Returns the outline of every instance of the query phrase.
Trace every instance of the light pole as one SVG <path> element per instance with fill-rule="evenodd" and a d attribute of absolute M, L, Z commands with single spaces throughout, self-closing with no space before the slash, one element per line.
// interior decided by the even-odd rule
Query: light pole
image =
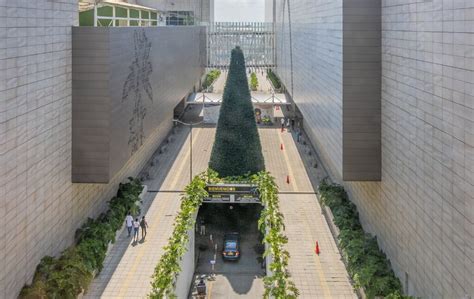
<path fill-rule="evenodd" d="M 194 125 L 197 125 L 202 123 L 202 120 L 201 122 L 193 123 L 186 123 L 176 119 L 174 119 L 173 122 L 183 124 L 181 125 L 189 126 L 190 128 L 190 168 L 189 173 L 190 177 L 190 181 L 191 183 L 193 178 L 192 173 L 192 157 L 193 149 L 192 151 L 193 136 L 192 134 L 193 130 L 192 130 Z"/>

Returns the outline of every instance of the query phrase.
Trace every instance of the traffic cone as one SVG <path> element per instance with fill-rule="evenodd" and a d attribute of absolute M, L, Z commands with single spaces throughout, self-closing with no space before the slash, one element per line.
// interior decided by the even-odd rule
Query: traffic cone
<path fill-rule="evenodd" d="M 282 151 L 284 148 L 282 142 L 280 148 Z"/>
<path fill-rule="evenodd" d="M 290 179 L 289 175 L 287 175 L 287 179 L 286 180 L 287 184 L 290 184 Z"/>
<path fill-rule="evenodd" d="M 320 250 L 319 246 L 318 241 L 316 241 L 315 252 L 318 256 L 320 254 Z"/>

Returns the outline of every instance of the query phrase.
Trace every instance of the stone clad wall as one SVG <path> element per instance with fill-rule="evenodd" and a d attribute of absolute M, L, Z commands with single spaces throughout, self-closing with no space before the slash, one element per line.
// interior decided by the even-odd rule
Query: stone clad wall
<path fill-rule="evenodd" d="M 31 280 L 36 266 L 43 256 L 58 254 L 72 243 L 75 231 L 88 216 L 93 217 L 103 211 L 106 202 L 115 194 L 120 182 L 125 181 L 126 177 L 136 175 L 156 149 L 171 124 L 172 114 L 163 118 L 163 126 L 149 133 L 144 144 L 111 180 L 109 184 L 71 184 L 72 142 L 72 26 L 78 24 L 78 0 L 10 0 L 0 2 L 0 226 L 0 298 L 16 298 L 23 285 Z M 181 98 L 176 98 L 177 104 Z"/>
<path fill-rule="evenodd" d="M 387 254 L 408 293 L 426 298 L 461 298 L 465 295 L 474 296 L 474 181 L 474 1 L 448 1 L 384 0 L 382 4 L 382 181 L 377 183 L 361 182 L 344 182 L 352 200 L 358 205 L 364 228 L 377 235 L 379 243 Z M 335 120 L 339 122 L 341 110 L 336 108 L 340 101 L 333 93 L 339 89 L 320 84 L 322 79 L 340 74 L 340 65 L 333 66 L 333 73 L 317 63 L 333 61 L 320 53 L 328 43 L 326 36 L 318 36 L 319 18 L 331 1 L 321 0 L 312 1 L 296 0 L 291 2 L 293 24 L 294 80 L 293 96 L 305 117 L 305 124 L 326 165 L 332 170 L 338 170 L 337 155 L 330 155 L 341 150 L 339 131 L 333 134 L 328 129 Z M 278 72 L 287 87 L 291 91 L 291 82 L 288 72 L 288 23 L 281 32 L 281 4 L 284 0 L 279 0 L 277 32 L 277 45 L 283 43 L 285 47 L 277 47 Z M 327 52 L 336 57 L 340 55 L 340 45 L 331 45 Z M 326 17 L 324 21 L 330 24 L 334 21 L 342 24 L 342 19 Z M 341 182 L 337 171 L 332 171 L 335 180 Z M 322 109 L 331 104 L 331 113 Z"/>
<path fill-rule="evenodd" d="M 342 0 L 290 1 L 291 16 L 288 12 L 288 0 L 276 0 L 276 22 L 275 26 L 276 38 L 277 72 L 296 103 L 305 116 L 306 130 L 320 150 L 326 161 L 331 161 L 327 165 L 336 173 L 342 173 L 342 97 L 343 93 L 342 84 L 343 39 L 342 8 Z M 291 33 L 293 60 L 290 59 L 290 33 L 289 18 L 291 18 Z M 291 67 L 293 63 L 293 82 L 291 78 Z"/>

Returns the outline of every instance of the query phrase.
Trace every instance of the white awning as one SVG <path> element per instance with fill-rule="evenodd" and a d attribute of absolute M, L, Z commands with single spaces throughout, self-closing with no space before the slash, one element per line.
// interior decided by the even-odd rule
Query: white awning
<path fill-rule="evenodd" d="M 288 105 L 290 104 L 285 94 L 271 94 L 265 93 L 253 92 L 251 93 L 252 99 L 253 104 L 266 105 L 264 104 L 272 105 Z M 214 103 L 217 104 L 222 102 L 222 94 L 212 93 L 195 93 L 190 95 L 187 102 L 189 104 L 210 104 Z"/>

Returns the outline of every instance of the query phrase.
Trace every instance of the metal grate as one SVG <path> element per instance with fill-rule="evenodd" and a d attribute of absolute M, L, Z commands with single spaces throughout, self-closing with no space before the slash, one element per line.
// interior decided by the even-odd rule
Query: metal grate
<path fill-rule="evenodd" d="M 273 23 L 253 22 L 217 22 L 215 23 L 210 23 L 208 27 L 208 67 L 215 68 L 228 68 L 230 61 L 230 54 L 232 49 L 236 46 L 240 46 L 244 52 L 247 67 L 274 67 L 275 63 L 275 48 L 273 27 Z"/>

